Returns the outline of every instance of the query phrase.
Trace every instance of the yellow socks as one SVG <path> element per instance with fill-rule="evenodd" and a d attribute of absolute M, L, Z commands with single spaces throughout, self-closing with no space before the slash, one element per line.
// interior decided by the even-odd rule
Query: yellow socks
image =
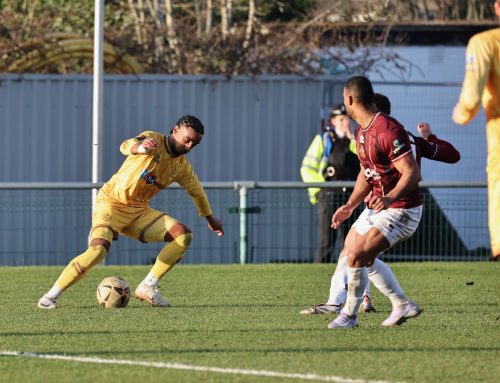
<path fill-rule="evenodd" d="M 107 254 L 106 249 L 100 245 L 91 246 L 83 253 L 72 260 L 59 276 L 54 286 L 61 290 L 61 292 L 65 290 L 81 279 L 91 268 L 102 261 Z M 192 240 L 192 233 L 186 233 L 179 236 L 165 246 L 160 252 L 149 274 L 158 280 L 164 275 L 180 261 L 187 250 Z"/>
<path fill-rule="evenodd" d="M 160 279 L 164 275 L 180 261 L 187 250 L 192 240 L 192 233 L 186 233 L 177 237 L 171 242 L 166 245 L 160 252 L 153 267 L 152 268 L 150 274 L 153 274 L 156 278 Z"/>
<path fill-rule="evenodd" d="M 57 280 L 55 285 L 63 291 L 81 279 L 85 274 L 89 270 L 94 266 L 102 261 L 107 254 L 106 249 L 100 245 L 95 246 L 91 246 L 83 253 L 73 259 L 63 271 Z"/>

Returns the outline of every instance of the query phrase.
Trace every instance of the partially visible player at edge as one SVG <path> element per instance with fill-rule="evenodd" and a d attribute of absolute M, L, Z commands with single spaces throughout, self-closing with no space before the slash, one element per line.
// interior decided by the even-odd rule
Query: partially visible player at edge
<path fill-rule="evenodd" d="M 485 111 L 487 123 L 486 127 L 487 147 L 487 163 L 486 167 L 488 186 L 488 222 L 492 254 L 490 260 L 495 261 L 500 261 L 500 123 L 500 28 L 495 28 L 475 35 L 469 40 L 466 51 L 466 60 L 465 75 L 459 100 L 453 111 L 452 118 L 455 123 L 462 125 L 469 123 L 477 114 L 480 108 L 481 100 Z M 496 16 L 500 19 L 500 0 L 495 0 L 494 7 Z"/>
<path fill-rule="evenodd" d="M 420 135 L 419 138 L 408 131 L 415 156 L 417 162 L 420 166 L 422 158 L 451 164 L 456 163 L 460 160 L 460 154 L 456 148 L 450 143 L 437 137 L 433 132 L 431 127 L 428 123 L 422 122 L 416 127 Z M 346 300 L 347 274 L 347 256 L 340 256 L 334 273 L 331 279 L 330 294 L 326 303 L 317 304 L 299 312 L 306 315 L 325 314 L 339 314 Z M 391 103 L 387 96 L 375 92 L 374 98 L 377 110 L 387 115 L 391 115 Z M 376 311 L 371 299 L 370 286 L 369 281 L 363 294 L 362 312 L 369 312 Z"/>
<path fill-rule="evenodd" d="M 371 82 L 365 76 L 353 76 L 346 82 L 343 93 L 345 105 L 349 116 L 359 124 L 356 136 L 357 153 L 361 164 L 361 169 L 348 202 L 337 209 L 332 218 L 332 226 L 335 230 L 342 222 L 350 217 L 357 206 L 364 200 L 367 206 L 348 233 L 342 253 L 347 257 L 348 289 L 346 302 L 339 316 L 327 326 L 333 329 L 357 327 L 357 316 L 367 282 L 367 273 L 371 282 L 391 301 L 393 309 L 390 315 L 381 325 L 386 326 L 401 325 L 406 319 L 418 316 L 422 311 L 418 305 L 406 296 L 388 265 L 377 259 L 377 255 L 397 243 L 410 237 L 418 226 L 422 213 L 422 203 L 418 187 L 420 176 L 420 170 L 413 155 L 408 134 L 402 125 L 395 119 L 377 111 Z"/>
<path fill-rule="evenodd" d="M 121 234 L 143 242 L 169 242 L 158 255 L 155 263 L 146 277 L 135 290 L 135 298 L 149 302 L 154 307 L 169 307 L 170 303 L 157 290 L 158 281 L 182 259 L 192 240 L 192 231 L 174 218 L 154 209 L 149 206 L 150 199 L 173 182 L 180 184 L 193 200 L 199 215 L 206 218 L 209 229 L 223 236 L 223 223 L 213 216 L 209 202 L 197 177 L 185 155 L 201 142 L 204 132 L 204 127 L 200 120 L 188 114 L 179 119 L 169 135 L 151 131 L 146 131 L 131 139 L 124 141 L 120 147 L 121 153 L 127 157 L 121 167 L 99 191 L 92 219 L 92 225 L 88 248 L 85 252 L 73 259 L 63 271 L 53 286 L 38 302 L 38 307 L 42 309 L 52 309 L 56 307 L 56 301 L 61 293 L 85 276 L 91 268 L 102 261 L 109 252 L 112 241 Z"/>

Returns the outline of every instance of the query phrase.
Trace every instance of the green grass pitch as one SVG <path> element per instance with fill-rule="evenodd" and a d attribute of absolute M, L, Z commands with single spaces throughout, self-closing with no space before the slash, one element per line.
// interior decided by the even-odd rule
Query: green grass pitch
<path fill-rule="evenodd" d="M 333 316 L 301 316 L 298 312 L 309 305 L 324 301 L 327 297 L 331 274 L 335 265 L 220 265 L 178 266 L 161 282 L 160 290 L 174 305 L 168 309 L 153 308 L 133 298 L 125 309 L 103 309 L 96 304 L 95 288 L 104 276 L 120 275 L 130 283 L 132 290 L 148 271 L 146 266 L 107 266 L 95 268 L 86 278 L 62 295 L 57 310 L 43 311 L 36 308 L 37 299 L 51 286 L 63 267 L 0 267 L 1 294 L 0 305 L 0 351 L 16 351 L 99 358 L 186 364 L 200 366 L 258 370 L 340 377 L 370 381 L 401 382 L 500 382 L 500 263 L 466 263 L 407 263 L 391 265 L 406 292 L 424 308 L 422 315 L 396 328 L 382 328 L 380 324 L 390 312 L 389 302 L 372 287 L 377 313 L 359 314 L 359 328 L 352 330 L 328 330 L 327 325 Z M 299 382 L 299 379 L 188 371 L 135 366 L 107 365 L 0 355 L 0 382 L 100 382 L 120 378 L 119 382 Z"/>

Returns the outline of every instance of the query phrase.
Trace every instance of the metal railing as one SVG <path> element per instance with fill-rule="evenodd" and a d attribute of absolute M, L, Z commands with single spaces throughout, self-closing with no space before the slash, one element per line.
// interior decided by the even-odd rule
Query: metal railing
<path fill-rule="evenodd" d="M 327 182 L 323 183 L 234 181 L 236 182 L 203 182 L 215 214 L 223 217 L 227 235 L 221 240 L 203 228 L 194 208 L 179 186 L 174 184 L 152 200 L 153 206 L 194 227 L 195 240 L 189 252 L 194 254 L 182 262 L 193 263 L 253 263 L 276 262 L 312 262 L 316 243 L 315 208 L 308 203 L 306 187 L 317 187 L 335 189 L 343 188 L 352 189 L 354 182 Z M 102 187 L 102 183 L 0 183 L 0 265 L 35 264 L 64 264 L 85 248 L 86 235 L 90 226 L 91 198 L 90 189 Z M 422 182 L 421 186 L 425 205 L 423 218 L 419 228 L 412 238 L 387 252 L 383 257 L 389 260 L 486 260 L 489 255 L 488 243 L 486 182 Z M 154 252 L 145 260 L 143 254 L 145 250 L 132 241 L 119 241 L 108 258 L 108 264 L 132 264 L 153 262 Z M 336 245 L 337 253 L 342 244 L 341 238 Z M 338 202 L 334 195 L 331 202 L 337 206 Z"/>

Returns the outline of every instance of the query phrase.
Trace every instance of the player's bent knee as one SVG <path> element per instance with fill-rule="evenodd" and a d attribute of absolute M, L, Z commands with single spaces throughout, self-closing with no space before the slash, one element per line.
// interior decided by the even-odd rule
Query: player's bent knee
<path fill-rule="evenodd" d="M 190 232 L 189 232 L 181 235 L 180 235 L 174 239 L 175 244 L 176 243 L 183 248 L 188 249 L 192 241 L 193 237 L 192 233 Z"/>
<path fill-rule="evenodd" d="M 348 256 L 348 261 L 347 263 L 349 267 L 355 267 L 357 268 L 365 266 L 366 261 L 363 252 L 353 251 L 348 251 L 350 252 L 346 252 L 347 258 Z"/>
<path fill-rule="evenodd" d="M 108 241 L 108 240 L 100 238 L 96 238 L 91 240 L 89 246 L 101 246 L 105 248 L 106 252 L 109 252 L 109 250 L 111 246 L 111 242 Z"/>
<path fill-rule="evenodd" d="M 94 266 L 102 262 L 108 253 L 108 251 L 104 246 L 100 245 L 95 245 L 97 246 L 90 246 L 88 251 L 89 255 L 87 260 L 88 262 L 88 266 L 89 268 Z"/>
<path fill-rule="evenodd" d="M 94 266 L 100 263 L 105 258 L 108 253 L 107 249 L 101 245 L 91 245 L 85 252 L 74 259 L 71 263 L 71 267 L 73 268 L 77 275 L 82 275 Z"/>
<path fill-rule="evenodd" d="M 186 234 L 190 234 L 192 233 L 190 229 L 181 223 L 180 222 L 176 222 L 167 232 L 164 237 L 164 241 L 167 242 L 171 242 L 175 240 L 179 237 Z"/>
<path fill-rule="evenodd" d="M 103 226 L 97 226 L 93 227 L 91 232 L 90 235 L 89 242 L 89 246 L 93 241 L 98 239 L 106 241 L 109 245 L 110 246 L 106 249 L 108 250 L 111 245 L 111 243 L 115 237 L 118 233 L 111 228 L 110 226 L 106 226 L 102 225 Z"/>
<path fill-rule="evenodd" d="M 177 237 L 172 241 L 165 246 L 162 250 L 158 256 L 158 260 L 153 267 L 156 271 L 155 275 L 163 275 L 166 271 L 172 267 L 182 259 L 188 248 L 192 240 L 192 233 L 186 233 Z M 161 271 L 163 268 L 163 272 Z"/>
<path fill-rule="evenodd" d="M 171 225 L 171 218 L 167 218 L 166 215 L 155 221 L 141 233 L 138 239 L 143 242 L 147 243 L 152 242 L 172 242 L 178 237 L 183 234 L 190 233 L 192 231 L 180 222 L 175 222 Z"/>

